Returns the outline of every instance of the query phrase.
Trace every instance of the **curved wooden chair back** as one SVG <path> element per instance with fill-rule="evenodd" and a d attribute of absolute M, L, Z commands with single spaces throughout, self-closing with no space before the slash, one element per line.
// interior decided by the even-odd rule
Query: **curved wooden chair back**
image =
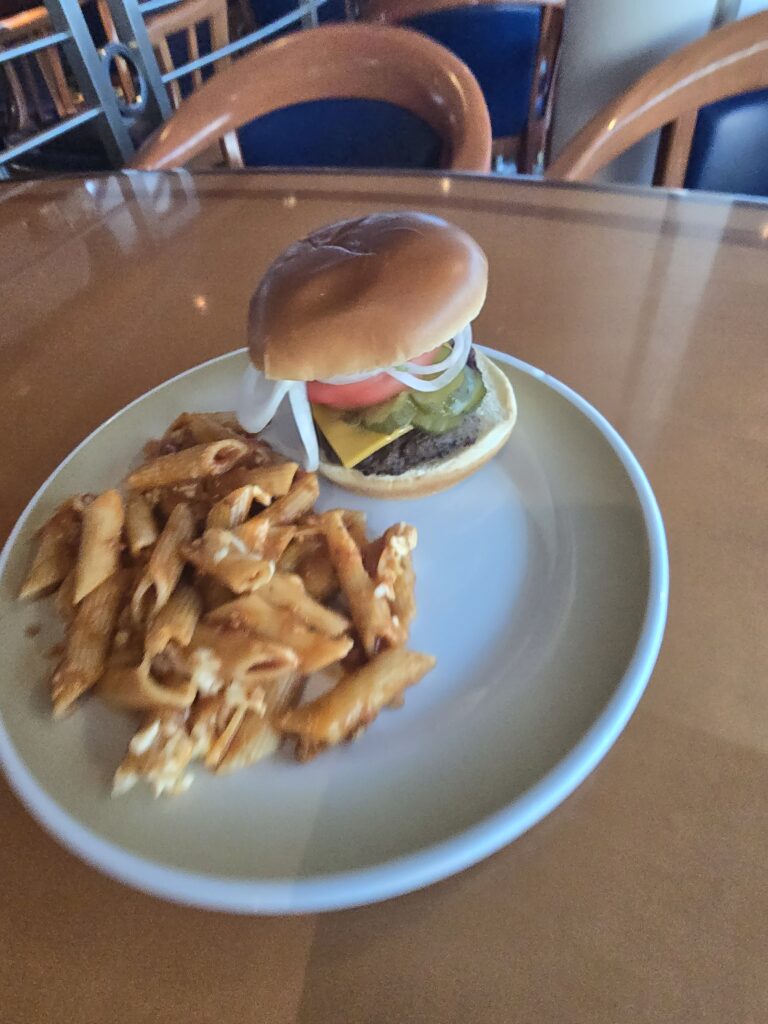
<path fill-rule="evenodd" d="M 748 18 L 725 25 L 673 54 L 642 77 L 621 96 L 598 113 L 576 134 L 547 170 L 546 177 L 584 182 L 615 158 L 652 131 L 663 127 L 653 184 L 679 187 L 683 185 L 698 110 L 705 105 L 731 96 L 768 87 L 768 10 Z"/>
<path fill-rule="evenodd" d="M 178 168 L 224 137 L 230 166 L 242 166 L 234 133 L 240 127 L 261 116 L 305 101 L 348 98 L 386 101 L 421 117 L 442 139 L 445 152 L 444 166 L 451 169 L 484 172 L 490 168 L 491 134 L 487 108 L 477 82 L 464 64 L 443 47 L 418 33 L 399 28 L 356 24 L 334 24 L 289 35 L 251 52 L 216 75 L 186 101 L 140 149 L 132 165 L 140 169 Z"/>
<path fill-rule="evenodd" d="M 177 68 L 169 43 L 170 37 L 183 33 L 186 46 L 186 56 L 184 63 L 198 59 L 201 55 L 199 49 L 197 27 L 204 24 L 209 25 L 211 52 L 229 44 L 229 36 L 226 0 L 184 0 L 179 4 L 148 19 L 146 24 L 148 36 L 155 53 L 162 74 L 168 74 Z M 179 79 L 167 83 L 172 106 L 176 109 L 181 105 L 182 98 Z M 202 69 L 197 69 L 189 74 L 195 90 L 203 85 Z M 223 57 L 212 65 L 220 69 L 231 61 L 229 57 Z"/>
<path fill-rule="evenodd" d="M 507 158 L 515 158 L 519 173 L 529 173 L 545 159 L 548 148 L 554 101 L 563 25 L 567 0 L 360 0 L 360 15 L 366 21 L 391 25 L 401 24 L 430 15 L 478 7 L 533 7 L 541 9 L 541 22 L 533 75 L 528 98 L 528 115 L 522 137 L 494 137 L 494 154 Z M 499 82 L 499 88 L 503 90 L 503 83 Z"/>

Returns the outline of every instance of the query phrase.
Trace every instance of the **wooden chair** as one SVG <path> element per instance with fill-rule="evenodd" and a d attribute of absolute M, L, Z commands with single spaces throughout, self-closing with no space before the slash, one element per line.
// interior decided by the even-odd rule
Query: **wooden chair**
<path fill-rule="evenodd" d="M 10 91 L 13 96 L 17 111 L 18 127 L 23 131 L 29 129 L 35 121 L 42 123 L 55 118 L 46 117 L 40 101 L 35 83 L 35 67 L 42 79 L 57 117 L 64 118 L 75 113 L 77 106 L 77 100 L 67 80 L 58 48 L 54 45 L 5 64 L 4 69 Z M 0 48 L 5 49 L 49 35 L 53 32 L 47 8 L 40 6 L 0 20 Z"/>
<path fill-rule="evenodd" d="M 27 82 L 24 86 L 12 62 L 5 66 L 8 81 L 16 103 L 22 128 L 26 128 L 30 120 L 30 109 L 39 105 L 33 81 L 32 62 L 36 63 L 58 118 L 62 119 L 76 113 L 81 99 L 70 86 L 57 45 L 37 51 L 28 57 L 20 58 L 22 75 Z M 39 38 L 54 32 L 46 6 L 39 6 L 0 20 L 0 47 L 4 48 Z M 93 16 L 90 26 L 98 25 L 105 41 L 117 41 L 118 37 L 107 0 L 95 0 Z M 117 56 L 114 60 L 118 81 L 127 102 L 133 102 L 137 96 L 130 70 L 121 57 Z M 85 0 L 80 0 L 81 6 L 85 5 Z"/>
<path fill-rule="evenodd" d="M 142 169 L 161 169 L 181 167 L 223 137 L 229 166 L 243 166 L 236 130 L 265 114 L 308 101 L 342 98 L 385 101 L 423 119 L 441 138 L 444 154 L 442 165 L 450 169 L 485 172 L 490 168 L 491 138 L 489 117 L 482 93 L 470 71 L 452 53 L 418 33 L 384 26 L 335 24 L 292 34 L 247 54 L 212 78 L 188 99 L 138 152 L 132 166 Z"/>
<path fill-rule="evenodd" d="M 641 78 L 627 91 L 597 114 L 577 133 L 547 170 L 547 177 L 584 182 L 651 131 L 663 128 L 653 183 L 675 188 L 683 185 L 698 110 L 705 105 L 731 96 L 768 87 L 768 10 L 748 18 L 725 25 L 673 54 Z"/>
<path fill-rule="evenodd" d="M 480 83 L 491 113 L 494 155 L 514 160 L 520 173 L 530 173 L 547 158 L 566 0 L 452 0 L 361 0 L 360 11 L 363 20 L 387 24 L 399 24 L 417 29 L 451 49 L 468 65 Z M 520 47 L 515 46 L 517 33 L 522 37 L 532 29 L 526 24 L 535 12 L 539 21 L 533 25 L 534 36 L 530 43 L 521 37 Z M 478 31 L 471 37 L 465 30 L 473 27 L 473 12 Z M 524 109 L 513 115 L 513 108 L 519 108 L 521 98 Z M 509 73 L 501 73 L 498 66 L 506 64 Z"/>
<path fill-rule="evenodd" d="M 226 0 L 184 0 L 179 4 L 147 20 L 147 32 L 162 74 L 171 73 L 176 67 L 199 58 L 200 54 L 197 30 L 199 26 L 208 25 L 211 52 L 229 44 L 229 36 Z M 169 95 L 174 109 L 179 107 L 183 98 L 179 79 L 168 82 Z M 198 89 L 204 81 L 202 68 L 185 77 L 191 80 L 193 90 Z M 185 45 L 180 50 L 174 46 L 172 38 L 182 33 Z M 230 57 L 223 57 L 212 66 L 222 67 L 230 62 Z"/>

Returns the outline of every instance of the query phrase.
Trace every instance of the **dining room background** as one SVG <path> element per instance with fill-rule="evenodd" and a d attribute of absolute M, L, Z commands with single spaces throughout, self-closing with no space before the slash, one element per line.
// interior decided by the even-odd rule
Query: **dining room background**
<path fill-rule="evenodd" d="M 542 174 L 586 123 L 666 58 L 718 28 L 766 9 L 767 0 L 647 0 L 563 0 L 463 3 L 452 0 L 165 0 L 3 0 L 0 24 L 0 175 L 16 177 L 68 172 L 94 172 L 133 165 L 142 142 L 214 76 L 253 53 L 296 34 L 347 22 L 402 27 L 421 32 L 460 59 L 479 84 L 491 122 L 492 149 L 489 170 L 505 175 Z M 327 81 L 322 97 L 301 85 L 290 104 L 281 96 L 265 99 L 223 144 L 196 155 L 194 166 L 320 166 L 484 170 L 482 166 L 451 164 L 450 142 L 426 116 L 385 87 Z M 732 173 L 726 165 L 764 163 L 753 151 L 756 138 L 764 140 L 768 118 L 768 93 L 763 88 L 731 99 L 700 120 L 690 151 L 695 160 L 686 185 L 763 194 L 767 169 L 757 167 L 751 177 Z M 657 129 L 599 170 L 595 180 L 651 184 L 661 135 Z M 293 70 L 287 53 L 286 74 L 296 86 L 313 78 L 305 56 Z M 263 92 L 267 65 L 254 60 L 247 89 Z M 387 58 L 392 76 L 408 77 L 397 58 Z M 316 47 L 320 62 L 327 60 L 323 42 Z M 342 42 L 341 59 L 356 43 Z M 267 74 L 281 73 L 278 61 Z"/>

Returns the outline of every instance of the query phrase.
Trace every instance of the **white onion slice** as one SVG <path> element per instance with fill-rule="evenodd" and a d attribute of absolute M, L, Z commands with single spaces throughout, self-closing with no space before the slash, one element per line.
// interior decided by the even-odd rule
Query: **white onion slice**
<path fill-rule="evenodd" d="M 247 432 L 259 433 L 272 419 L 293 382 L 289 381 L 269 381 L 254 366 L 249 366 L 244 375 L 236 410 L 237 419 Z"/>
<path fill-rule="evenodd" d="M 384 373 L 417 390 L 434 391 L 445 385 L 459 375 L 455 373 L 449 378 L 442 379 L 437 387 L 423 387 L 411 384 L 413 377 L 442 374 L 459 365 L 462 370 L 469 354 L 472 342 L 471 324 L 467 324 L 456 336 L 451 345 L 451 351 L 447 357 L 437 363 L 423 365 L 411 362 L 406 362 L 397 367 L 380 367 L 367 371 L 345 375 L 338 375 L 320 380 L 320 383 L 336 385 L 358 383 Z"/>
<path fill-rule="evenodd" d="M 376 369 L 345 375 L 337 375 L 329 378 L 319 379 L 319 383 L 336 385 L 358 383 L 376 376 L 386 371 L 385 368 L 374 368 Z"/>
<path fill-rule="evenodd" d="M 395 367 L 398 371 L 411 373 L 417 376 L 430 376 L 442 373 L 452 368 L 459 362 L 463 368 L 468 357 L 472 341 L 471 325 L 466 325 L 450 343 L 451 349 L 448 355 L 437 363 L 425 364 L 410 362 L 406 362 Z"/>
<path fill-rule="evenodd" d="M 468 358 L 472 339 L 471 332 L 468 327 L 458 333 L 454 343 L 453 350 L 450 357 L 442 362 L 448 364 L 448 368 L 429 378 L 425 378 L 412 372 L 391 368 L 387 370 L 388 374 L 412 390 L 426 393 L 436 391 L 446 386 L 454 380 L 463 370 Z M 435 374 L 435 365 L 427 368 L 431 373 Z"/>
<path fill-rule="evenodd" d="M 319 465 L 319 452 L 318 441 L 310 404 L 307 395 L 306 382 L 292 382 L 288 392 L 289 401 L 306 456 L 304 463 L 304 468 L 312 472 L 316 471 Z"/>

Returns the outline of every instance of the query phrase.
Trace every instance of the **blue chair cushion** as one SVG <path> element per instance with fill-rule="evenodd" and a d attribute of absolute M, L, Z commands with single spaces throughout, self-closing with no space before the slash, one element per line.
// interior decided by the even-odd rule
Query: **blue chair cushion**
<path fill-rule="evenodd" d="M 297 0 L 250 0 L 250 4 L 257 25 L 264 26 L 271 22 L 276 20 L 295 10 L 297 6 Z M 346 21 L 346 10 L 344 0 L 327 0 L 317 11 L 319 23 Z M 292 24 L 290 30 L 295 30 L 301 27 L 301 21 Z"/>
<path fill-rule="evenodd" d="M 186 31 L 180 31 L 169 36 L 167 41 L 174 68 L 178 68 L 192 60 L 187 43 Z M 211 51 L 211 41 L 210 22 L 202 21 L 195 26 L 199 56 L 207 56 Z M 194 80 L 191 74 L 181 76 L 178 82 L 182 99 L 186 99 L 195 89 Z M 200 70 L 204 82 L 215 73 L 215 65 L 208 65 Z"/>
<path fill-rule="evenodd" d="M 387 102 L 357 99 L 331 99 L 304 102 L 274 111 L 249 123 L 238 130 L 238 137 L 246 166 L 386 168 L 439 168 L 442 148 L 441 139 L 425 121 L 407 111 Z"/>
<path fill-rule="evenodd" d="M 702 108 L 698 115 L 685 182 L 687 188 L 768 196 L 768 88 L 719 101 Z"/>
<path fill-rule="evenodd" d="M 326 0 L 326 2 L 322 7 L 318 9 L 318 20 L 321 24 L 335 22 L 341 22 L 347 20 L 346 15 L 346 8 L 344 0 Z"/>
<path fill-rule="evenodd" d="M 404 24 L 426 34 L 456 54 L 470 69 L 478 80 L 488 106 L 494 138 L 519 135 L 527 123 L 530 92 L 532 85 L 541 26 L 541 9 L 537 6 L 499 3 L 487 6 L 456 8 L 423 15 L 408 20 Z"/>

